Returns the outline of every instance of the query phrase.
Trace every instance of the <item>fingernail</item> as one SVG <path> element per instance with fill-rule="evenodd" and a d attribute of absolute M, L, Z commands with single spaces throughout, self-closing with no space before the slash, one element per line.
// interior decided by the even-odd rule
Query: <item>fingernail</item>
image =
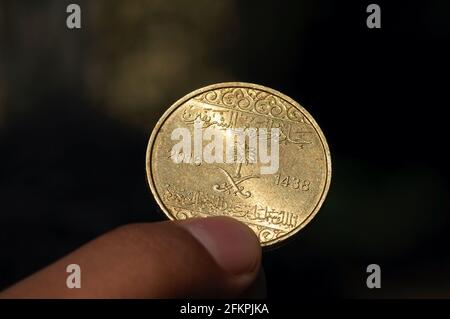
<path fill-rule="evenodd" d="M 229 273 L 235 275 L 242 275 L 258 270 L 261 256 L 261 246 L 256 236 L 249 227 L 238 221 L 228 217 L 209 217 L 207 218 L 200 218 L 190 219 L 180 222 L 180 225 L 191 233 L 206 249 L 215 260 L 219 266 Z"/>

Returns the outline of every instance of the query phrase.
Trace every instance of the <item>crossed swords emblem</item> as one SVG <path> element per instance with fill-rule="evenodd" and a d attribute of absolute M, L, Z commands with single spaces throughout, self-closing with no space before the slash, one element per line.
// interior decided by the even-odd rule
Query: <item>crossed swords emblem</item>
<path fill-rule="evenodd" d="M 223 168 L 217 166 L 218 169 L 224 173 L 226 177 L 228 182 L 213 185 L 213 190 L 219 192 L 223 192 L 227 194 L 232 194 L 236 196 L 239 196 L 243 198 L 247 198 L 251 197 L 252 193 L 244 188 L 246 187 L 239 185 L 246 181 L 255 178 L 259 178 L 259 175 L 252 175 L 242 176 L 241 170 L 242 170 L 243 161 L 239 161 L 237 164 L 236 169 L 233 175 Z M 249 162 L 245 161 L 246 165 Z M 245 146 L 247 151 L 247 145 L 245 145 Z"/>

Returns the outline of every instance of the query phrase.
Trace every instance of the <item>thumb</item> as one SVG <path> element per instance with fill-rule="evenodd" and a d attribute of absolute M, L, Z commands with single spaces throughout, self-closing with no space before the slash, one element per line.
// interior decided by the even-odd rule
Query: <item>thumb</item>
<path fill-rule="evenodd" d="M 261 252 L 259 241 L 251 230 L 245 225 L 233 219 L 225 217 L 212 217 L 173 222 L 171 221 L 148 224 L 134 224 L 121 227 L 94 240 L 60 260 L 3 292 L 0 297 L 5 298 L 153 298 L 198 297 L 237 297 L 249 288 L 255 279 L 260 268 Z M 66 285 L 67 272 L 66 267 L 70 264 L 78 264 L 81 269 L 81 289 L 69 289 Z"/>

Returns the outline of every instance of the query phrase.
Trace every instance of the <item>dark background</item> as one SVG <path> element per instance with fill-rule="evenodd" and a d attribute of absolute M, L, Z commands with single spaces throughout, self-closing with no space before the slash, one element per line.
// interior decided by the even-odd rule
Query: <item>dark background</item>
<path fill-rule="evenodd" d="M 315 118 L 324 132 L 331 150 L 333 170 L 330 192 L 320 213 L 294 240 L 275 250 L 264 252 L 269 297 L 450 297 L 450 231 L 447 141 L 449 94 L 448 44 L 450 39 L 450 1 L 373 1 L 381 6 L 382 29 L 367 29 L 366 22 L 368 1 L 180 1 L 74 1 L 82 7 L 82 30 L 68 30 L 65 26 L 67 1 L 26 1 L 0 0 L 0 289 L 30 274 L 104 232 L 126 223 L 164 220 L 147 186 L 145 171 L 145 152 L 151 129 L 167 107 L 190 91 L 215 82 L 240 81 L 257 83 L 279 90 L 301 103 Z M 382 271 L 382 289 L 370 290 L 366 287 L 366 266 L 372 263 L 380 264 Z"/>

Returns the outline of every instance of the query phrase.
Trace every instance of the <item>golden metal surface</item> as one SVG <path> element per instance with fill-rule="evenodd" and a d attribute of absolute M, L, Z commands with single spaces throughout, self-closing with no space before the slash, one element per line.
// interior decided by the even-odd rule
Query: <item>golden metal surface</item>
<path fill-rule="evenodd" d="M 216 84 L 199 89 L 180 99 L 169 108 L 158 122 L 152 133 L 148 145 L 146 163 L 148 181 L 152 192 L 160 207 L 171 220 L 222 215 L 233 217 L 247 224 L 256 234 L 260 240 L 262 246 L 268 246 L 282 241 L 296 233 L 311 221 L 320 208 L 326 196 L 330 184 L 331 174 L 331 161 L 328 145 L 322 132 L 312 116 L 298 103 L 279 92 L 259 85 L 237 82 Z M 279 138 L 279 168 L 276 174 L 260 174 L 260 163 L 209 164 L 196 162 L 177 164 L 171 158 L 172 147 L 176 142 L 171 139 L 172 132 L 175 128 L 184 127 L 194 130 L 193 119 L 200 118 L 207 122 L 205 126 L 216 126 L 222 128 L 278 128 L 280 133 Z"/>

